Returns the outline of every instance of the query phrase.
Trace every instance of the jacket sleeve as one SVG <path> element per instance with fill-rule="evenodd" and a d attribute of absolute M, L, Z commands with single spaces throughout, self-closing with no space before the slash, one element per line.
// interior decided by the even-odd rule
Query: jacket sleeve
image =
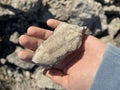
<path fill-rule="evenodd" d="M 120 49 L 116 47 L 111 45 L 112 44 L 108 44 L 103 56 L 103 59 L 99 68 L 95 77 L 92 85 L 91 86 L 90 90 L 120 90 Z"/>

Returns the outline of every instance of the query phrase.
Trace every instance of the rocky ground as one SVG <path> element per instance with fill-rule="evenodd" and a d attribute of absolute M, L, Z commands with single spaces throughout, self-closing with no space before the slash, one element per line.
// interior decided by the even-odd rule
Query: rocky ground
<path fill-rule="evenodd" d="M 91 29 L 86 33 L 94 35 L 106 43 L 111 43 L 117 46 L 118 47 L 120 47 L 120 0 L 0 0 L 0 90 L 52 90 L 63 90 L 63 88 L 53 82 L 42 74 L 43 68 L 38 66 L 31 63 L 27 63 L 20 60 L 19 59 L 17 55 L 18 52 L 23 49 L 23 47 L 19 45 L 18 40 L 19 36 L 25 33 L 26 33 L 27 28 L 32 25 L 50 29 L 51 28 L 47 27 L 45 22 L 50 18 L 54 18 L 63 21 L 74 24 L 80 25 L 85 25 L 89 27 Z"/>

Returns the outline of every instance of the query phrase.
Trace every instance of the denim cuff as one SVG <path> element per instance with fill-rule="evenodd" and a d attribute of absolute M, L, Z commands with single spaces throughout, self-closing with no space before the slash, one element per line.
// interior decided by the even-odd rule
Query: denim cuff
<path fill-rule="evenodd" d="M 92 85 L 91 86 L 90 90 L 120 90 L 120 49 L 110 44 L 108 44 L 103 56 L 103 58 L 99 68 L 95 77 Z"/>

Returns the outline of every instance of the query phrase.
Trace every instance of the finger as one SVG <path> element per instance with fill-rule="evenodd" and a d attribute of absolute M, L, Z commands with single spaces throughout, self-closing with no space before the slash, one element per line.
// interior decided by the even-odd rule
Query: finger
<path fill-rule="evenodd" d="M 34 54 L 34 52 L 30 50 L 23 50 L 18 53 L 18 57 L 22 60 L 31 62 L 32 58 Z"/>
<path fill-rule="evenodd" d="M 27 33 L 29 35 L 33 37 L 40 38 L 40 39 L 44 39 L 44 40 L 48 38 L 52 33 L 52 31 L 41 28 L 35 27 L 36 26 L 32 26 L 28 28 Z"/>
<path fill-rule="evenodd" d="M 40 42 L 40 39 L 38 43 L 38 39 L 31 37 L 27 35 L 21 35 L 19 39 L 19 43 L 26 48 L 33 50 L 37 50 L 35 49 L 37 48 L 39 43 L 43 41 L 41 40 Z"/>
<path fill-rule="evenodd" d="M 63 86 L 66 86 L 67 82 L 66 78 L 67 80 L 67 76 L 65 75 L 60 71 L 53 69 L 48 70 L 46 73 L 47 78 L 48 77 L 57 83 Z"/>
<path fill-rule="evenodd" d="M 47 21 L 47 25 L 52 28 L 54 29 L 59 25 L 61 21 L 59 21 L 54 19 L 50 19 Z"/>

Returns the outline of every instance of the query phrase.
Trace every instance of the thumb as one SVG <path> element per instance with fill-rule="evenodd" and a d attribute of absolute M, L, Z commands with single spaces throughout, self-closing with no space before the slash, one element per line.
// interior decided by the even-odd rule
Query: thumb
<path fill-rule="evenodd" d="M 54 29 L 59 25 L 61 21 L 59 21 L 54 19 L 50 19 L 48 20 L 47 21 L 47 25 L 52 28 Z"/>

